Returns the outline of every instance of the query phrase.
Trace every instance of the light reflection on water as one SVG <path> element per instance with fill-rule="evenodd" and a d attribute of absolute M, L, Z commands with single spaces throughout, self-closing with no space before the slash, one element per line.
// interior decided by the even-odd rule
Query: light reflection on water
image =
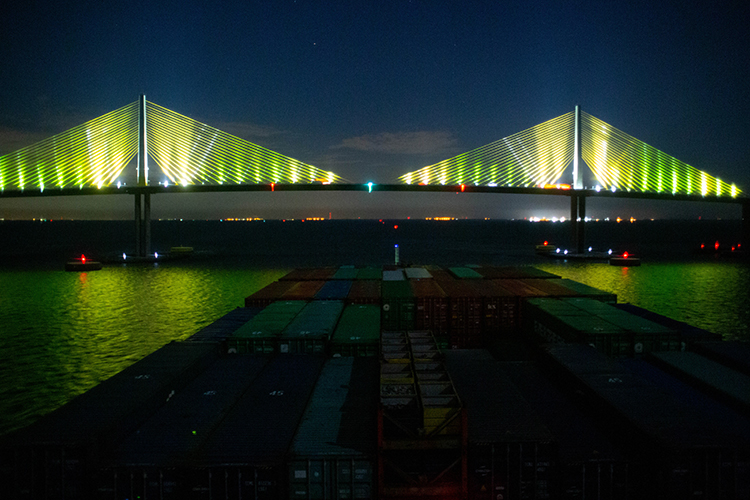
<path fill-rule="evenodd" d="M 232 309 L 243 304 L 245 297 L 286 273 L 289 269 L 237 269 L 162 265 L 158 266 L 116 266 L 90 273 L 70 273 L 54 270 L 3 270 L 0 274 L 0 402 L 0 434 L 29 422 L 106 379 L 170 341 L 184 339 Z"/>
<path fill-rule="evenodd" d="M 750 303 L 747 298 L 750 287 L 750 268 L 743 262 L 720 261 L 680 262 L 645 262 L 639 267 L 624 267 L 611 266 L 605 263 L 593 263 L 550 261 L 535 266 L 550 272 L 616 294 L 619 303 L 630 303 L 686 323 L 720 334 L 726 339 L 737 339 L 750 340 Z"/>

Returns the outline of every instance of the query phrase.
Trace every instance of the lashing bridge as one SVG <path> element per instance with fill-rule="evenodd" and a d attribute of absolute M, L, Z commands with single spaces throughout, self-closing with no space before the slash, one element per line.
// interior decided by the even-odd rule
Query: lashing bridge
<path fill-rule="evenodd" d="M 393 184 L 354 183 L 339 176 L 270 150 L 150 102 L 142 95 L 140 100 L 37 143 L 0 157 L 0 197 L 108 194 L 134 194 L 136 254 L 144 256 L 150 253 L 150 194 L 175 192 L 312 190 L 387 191 L 445 191 L 538 194 L 570 196 L 573 245 L 582 253 L 584 245 L 585 198 L 595 196 L 742 203 L 743 242 L 750 243 L 750 201 L 739 188 L 682 162 L 578 109 L 497 141 L 399 177 Z M 135 183 L 128 184 L 124 173 L 135 157 L 136 170 Z M 149 174 L 149 158 L 160 168 L 159 180 Z"/>

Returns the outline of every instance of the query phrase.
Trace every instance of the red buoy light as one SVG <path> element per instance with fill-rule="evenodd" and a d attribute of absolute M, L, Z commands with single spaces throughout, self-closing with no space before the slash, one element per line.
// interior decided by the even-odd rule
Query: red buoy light
<path fill-rule="evenodd" d="M 623 254 L 623 258 L 627 259 L 629 255 L 628 252 L 624 252 Z"/>
<path fill-rule="evenodd" d="M 547 246 L 548 245 L 548 241 L 546 239 L 543 244 L 545 245 L 543 246 Z"/>
<path fill-rule="evenodd" d="M 86 259 L 85 255 L 82 254 L 80 259 L 83 264 L 85 264 L 86 260 Z"/>
<path fill-rule="evenodd" d="M 718 250 L 720 245 L 718 241 L 719 240 L 717 240 L 714 245 L 715 250 Z"/>

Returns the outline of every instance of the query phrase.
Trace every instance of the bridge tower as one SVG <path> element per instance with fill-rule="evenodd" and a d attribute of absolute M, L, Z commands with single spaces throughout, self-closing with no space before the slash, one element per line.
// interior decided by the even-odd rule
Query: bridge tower
<path fill-rule="evenodd" d="M 141 95 L 139 102 L 139 148 L 137 160 L 137 189 L 135 195 L 134 213 L 135 217 L 135 250 L 136 256 L 143 257 L 150 253 L 151 249 L 150 204 L 150 194 L 147 190 L 148 184 L 147 142 L 146 99 L 145 95 Z"/>
<path fill-rule="evenodd" d="M 584 227 L 585 211 L 586 199 L 583 175 L 579 168 L 579 162 L 581 147 L 581 134 L 580 107 L 576 104 L 575 109 L 574 136 L 573 175 L 572 191 L 570 191 L 571 201 L 571 243 L 576 253 L 584 253 Z"/>

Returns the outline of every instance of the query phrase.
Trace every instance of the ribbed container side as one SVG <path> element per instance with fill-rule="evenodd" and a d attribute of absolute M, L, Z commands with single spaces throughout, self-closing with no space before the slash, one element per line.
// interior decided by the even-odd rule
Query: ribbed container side
<path fill-rule="evenodd" d="M 309 400 L 324 361 L 321 357 L 292 355 L 272 358 L 231 410 L 191 462 L 189 471 L 192 476 L 191 492 L 204 492 L 205 498 L 258 498 L 263 499 L 278 498 L 282 495 L 285 476 L 284 459 Z"/>
<path fill-rule="evenodd" d="M 389 281 L 402 281 L 406 279 L 403 270 L 399 269 L 395 270 L 382 270 L 382 281 L 386 282 Z"/>
<path fill-rule="evenodd" d="M 404 269 L 407 279 L 428 279 L 432 278 L 432 274 L 426 269 L 422 267 L 411 267 Z"/>
<path fill-rule="evenodd" d="M 415 301 L 415 328 L 418 330 L 431 330 L 437 335 L 444 335 L 448 333 L 449 327 L 448 315 L 449 309 L 449 303 L 445 293 L 433 279 L 411 279 L 409 281 Z"/>
<path fill-rule="evenodd" d="M 384 330 L 405 330 L 414 329 L 415 314 L 414 307 L 414 297 L 410 286 L 408 280 L 402 280 L 398 281 L 383 281 L 381 291 L 381 325 Z"/>
<path fill-rule="evenodd" d="M 492 499 L 502 494 L 502 498 L 546 498 L 555 496 L 554 488 L 556 475 L 557 450 L 553 435 L 505 374 L 499 365 L 486 350 L 453 350 L 445 353 L 445 363 L 461 399 L 467 407 L 469 449 L 469 492 L 480 497 L 484 491 Z"/>
<path fill-rule="evenodd" d="M 286 281 L 300 281 L 309 280 L 308 275 L 309 276 L 312 270 L 310 269 L 294 269 L 279 279 Z"/>
<path fill-rule="evenodd" d="M 647 463 L 648 483 L 656 490 L 651 493 L 658 498 L 693 497 L 698 494 L 716 498 L 727 493 L 722 490 L 727 486 L 721 476 L 724 460 L 737 461 L 737 455 L 747 457 L 750 450 L 730 429 L 724 429 L 701 409 L 662 390 L 655 384 L 635 375 L 619 364 L 606 371 L 595 371 L 588 367 L 584 370 L 578 369 L 582 358 L 589 358 L 587 365 L 598 364 L 603 355 L 585 346 L 569 344 L 546 346 L 547 363 L 558 368 L 558 375 L 568 378 L 571 390 L 581 390 L 588 398 L 593 412 L 597 412 L 612 429 L 618 429 L 613 434 Z M 728 497 L 734 497 L 734 486 Z"/>
<path fill-rule="evenodd" d="M 288 280 L 272 282 L 265 287 L 251 295 L 245 298 L 245 307 L 264 307 L 275 301 L 280 299 L 283 294 L 293 286 L 295 281 Z"/>
<path fill-rule="evenodd" d="M 560 388 L 543 375 L 536 366 L 529 362 L 501 363 L 507 376 L 550 431 L 558 445 L 557 468 L 558 472 L 551 498 L 577 498 L 606 499 L 637 498 L 634 494 L 638 489 L 635 484 L 642 473 L 637 466 L 623 455 L 600 430 L 594 418 L 583 413 Z"/>
<path fill-rule="evenodd" d="M 520 266 L 518 267 L 507 267 L 508 273 L 510 278 L 519 279 L 558 279 L 560 276 L 537 268 L 532 266 Z"/>
<path fill-rule="evenodd" d="M 331 340 L 331 353 L 335 356 L 374 356 L 378 354 L 378 347 L 380 336 L 380 309 L 379 305 L 361 304 L 353 304 L 345 307 L 335 331 Z"/>
<path fill-rule="evenodd" d="M 230 353 L 246 354 L 250 353 L 265 354 L 272 353 L 277 350 L 278 339 L 282 332 L 305 306 L 307 302 L 301 301 L 279 301 L 271 304 L 262 311 L 250 321 L 238 329 L 231 338 L 227 339 L 227 345 Z"/>
<path fill-rule="evenodd" d="M 370 267 L 362 268 L 358 270 L 356 280 L 382 280 L 382 271 L 380 268 Z"/>
<path fill-rule="evenodd" d="M 259 307 L 246 307 L 235 309 L 199 331 L 185 341 L 198 342 L 203 342 L 207 341 L 220 342 L 233 335 L 235 331 L 252 319 L 263 310 Z"/>
<path fill-rule="evenodd" d="M 721 341 L 717 342 L 701 342 L 693 345 L 692 350 L 705 357 L 709 358 L 746 375 L 750 376 L 750 343 L 738 341 Z"/>
<path fill-rule="evenodd" d="M 646 359 L 678 377 L 709 393 L 750 416 L 750 376 L 693 352 L 654 352 Z"/>
<path fill-rule="evenodd" d="M 332 279 L 337 280 L 356 280 L 359 272 L 360 271 L 353 266 L 341 266 L 332 277 Z"/>
<path fill-rule="evenodd" d="M 326 362 L 291 446 L 288 461 L 288 499 L 369 499 L 375 496 L 377 420 L 378 361 L 374 358 L 349 358 L 333 358 Z"/>
<path fill-rule="evenodd" d="M 633 355 L 639 355 L 645 353 L 661 351 L 676 351 L 680 350 L 681 346 L 680 336 L 679 332 L 670 328 L 615 308 L 612 313 L 602 314 L 597 314 L 597 316 L 619 327 L 631 332 L 633 348 Z"/>
<path fill-rule="evenodd" d="M 330 267 L 325 267 L 323 268 L 317 268 L 311 269 L 307 277 L 308 280 L 322 281 L 326 281 L 332 279 L 338 268 Z"/>
<path fill-rule="evenodd" d="M 122 439 L 141 425 L 162 406 L 171 394 L 182 389 L 218 356 L 218 349 L 214 343 L 182 343 L 172 342 L 98 385 L 27 427 L 4 437 L 2 442 L 3 456 L 13 456 L 11 477 L 15 478 L 13 484 L 2 486 L 14 498 L 71 498 L 86 497 L 91 490 L 95 467 Z"/>
<path fill-rule="evenodd" d="M 482 279 L 483 277 L 482 275 L 473 269 L 466 267 L 450 267 L 449 272 L 454 275 L 458 279 Z"/>
<path fill-rule="evenodd" d="M 525 284 L 541 291 L 548 296 L 553 297 L 574 297 L 579 296 L 579 293 L 568 287 L 558 284 L 558 279 L 550 279 L 531 278 L 520 280 Z"/>
<path fill-rule="evenodd" d="M 614 304 L 617 302 L 617 298 L 616 294 L 604 291 L 579 282 L 567 279 L 554 280 L 554 283 L 571 289 L 576 292 L 577 296 L 584 297 L 607 303 Z"/>
<path fill-rule="evenodd" d="M 438 284 L 449 299 L 449 344 L 451 348 L 460 348 L 481 347 L 483 342 L 482 334 L 483 304 L 483 299 L 476 289 L 463 280 L 439 280 Z"/>
<path fill-rule="evenodd" d="M 334 331 L 344 307 L 343 301 L 322 300 L 309 302 L 282 332 L 279 341 L 279 353 L 286 353 L 325 354 L 328 340 Z"/>
<path fill-rule="evenodd" d="M 319 291 L 315 295 L 315 300 L 341 300 L 346 299 L 351 288 L 353 282 L 349 280 L 334 280 L 330 281 L 327 281 Z"/>
<path fill-rule="evenodd" d="M 313 281 L 298 281 L 291 287 L 287 291 L 283 293 L 281 298 L 284 300 L 303 300 L 308 301 L 314 299 L 316 294 L 323 286 L 327 282 L 320 280 Z"/>
<path fill-rule="evenodd" d="M 618 304 L 615 306 L 619 309 L 638 316 L 679 332 L 681 340 L 681 349 L 686 348 L 690 348 L 695 342 L 712 341 L 721 341 L 721 336 L 690 325 L 647 310 L 631 304 Z"/>
<path fill-rule="evenodd" d="M 354 304 L 379 304 L 381 295 L 381 280 L 358 280 L 353 282 L 347 297 L 347 302 Z"/>

